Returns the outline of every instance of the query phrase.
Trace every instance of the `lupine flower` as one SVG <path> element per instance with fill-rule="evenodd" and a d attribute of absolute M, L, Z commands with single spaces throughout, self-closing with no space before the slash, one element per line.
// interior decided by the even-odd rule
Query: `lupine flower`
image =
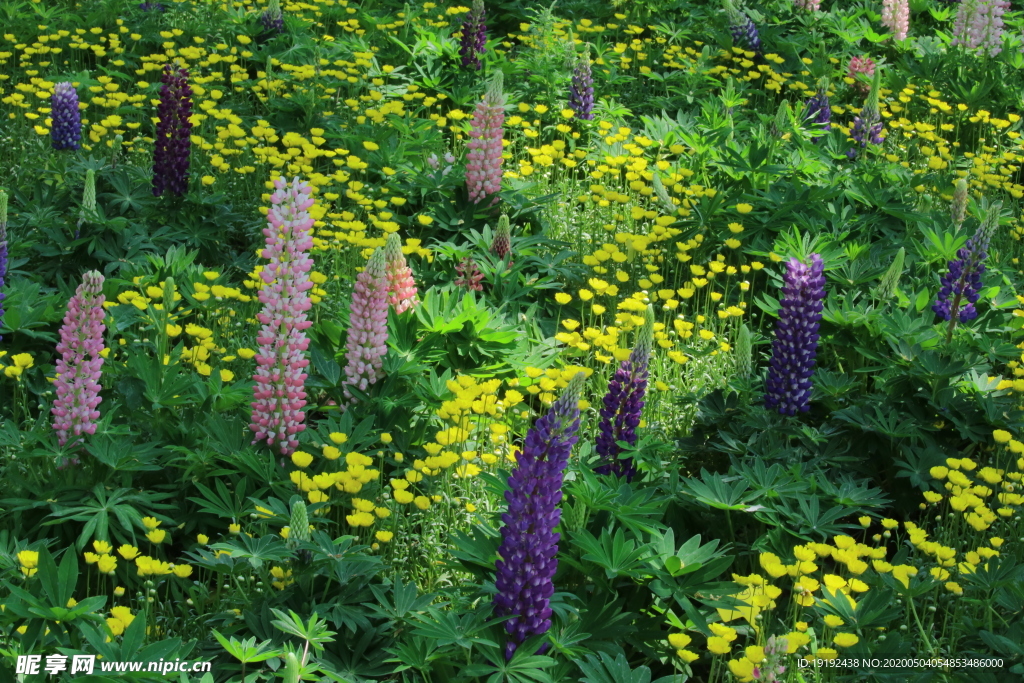
<path fill-rule="evenodd" d="M 348 334 L 346 376 L 344 393 L 349 402 L 354 402 L 355 398 L 348 390 L 348 386 L 353 386 L 364 392 L 380 378 L 383 359 L 387 349 L 388 283 L 384 249 L 378 248 L 373 253 L 363 271 L 358 274 L 354 288 L 350 310 L 350 326 Z"/>
<path fill-rule="evenodd" d="M 868 56 L 856 56 L 851 58 L 848 67 L 847 77 L 851 78 L 855 80 L 855 87 L 860 90 L 866 95 L 870 89 L 870 84 L 859 76 L 863 75 L 868 78 L 874 77 L 875 67 L 875 63 Z"/>
<path fill-rule="evenodd" d="M 86 174 L 81 207 L 75 235 L 76 240 L 79 236 L 79 230 L 82 224 L 91 218 L 95 216 L 96 206 L 95 173 L 93 169 L 87 169 Z"/>
<path fill-rule="evenodd" d="M 585 376 L 581 371 L 570 382 L 562 395 L 528 432 L 522 453 L 517 456 L 517 466 L 508 480 L 509 489 L 505 494 L 509 510 L 502 515 L 501 544 L 497 561 L 495 611 L 498 616 L 513 615 L 505 624 L 509 639 L 506 648 L 506 658 L 510 660 L 519 645 L 529 637 L 546 633 L 551 625 L 550 599 L 554 592 L 553 578 L 556 572 L 559 534 L 554 531 L 560 522 L 563 476 L 572 447 L 578 439 L 579 419 L 578 403 Z"/>
<path fill-rule="evenodd" d="M 139 9 L 145 12 L 153 11 L 159 13 L 165 12 L 165 8 L 163 4 L 158 2 L 144 2 L 139 4 Z"/>
<path fill-rule="evenodd" d="M 397 313 L 401 313 L 418 304 L 417 290 L 411 269 L 408 265 L 402 250 L 401 241 L 397 233 L 390 233 L 387 238 L 384 250 L 385 258 L 385 268 L 387 280 L 388 303 L 394 306 Z"/>
<path fill-rule="evenodd" d="M 765 406 L 779 410 L 779 414 L 790 415 L 808 411 L 819 335 L 818 330 L 821 318 L 825 293 L 824 264 L 819 254 L 811 254 L 809 266 L 794 258 L 790 259 L 784 279 L 783 298 L 776 327 L 776 336 L 766 384 Z"/>
<path fill-rule="evenodd" d="M 471 11 L 466 16 L 461 28 L 460 53 L 463 67 L 469 67 L 479 71 L 482 67 L 480 57 L 486 51 L 486 25 L 485 21 L 486 13 L 482 0 L 473 0 Z"/>
<path fill-rule="evenodd" d="M 104 347 L 104 297 L 102 293 L 104 278 L 98 271 L 90 271 L 83 276 L 83 281 L 70 301 L 60 332 L 60 341 L 55 349 L 61 355 L 56 364 L 57 377 L 54 384 L 57 397 L 51 410 L 54 417 L 53 428 L 57 432 L 59 446 L 63 446 L 70 441 L 73 446 L 84 440 L 82 435 L 95 433 L 100 414 L 97 408 L 101 402 L 99 381 L 104 360 L 101 353 Z"/>
<path fill-rule="evenodd" d="M 908 0 L 883 0 L 883 5 L 881 23 L 894 34 L 895 40 L 904 40 L 907 36 L 909 25 L 909 18 L 910 10 Z"/>
<path fill-rule="evenodd" d="M 753 367 L 753 340 L 751 331 L 745 324 L 741 324 L 737 336 L 734 356 L 735 356 L 737 374 L 741 377 L 746 378 L 751 374 Z"/>
<path fill-rule="evenodd" d="M 878 95 L 879 91 L 881 70 L 876 70 L 873 79 L 872 86 L 864 106 L 855 118 L 850 137 L 855 141 L 855 147 L 847 151 L 847 157 L 852 160 L 858 156 L 859 150 L 866 148 L 868 144 L 882 144 L 883 139 L 880 135 L 884 125 L 879 112 Z"/>
<path fill-rule="evenodd" d="M 820 85 L 815 95 L 808 99 L 805 105 L 803 116 L 804 121 L 811 123 L 822 125 L 822 130 L 827 131 L 831 130 L 831 108 L 829 99 L 827 93 L 827 86 Z M 811 142 L 816 142 L 824 136 L 816 136 L 811 138 Z"/>
<path fill-rule="evenodd" d="M 974 50 L 983 55 L 996 56 L 1002 51 L 1003 15 L 1010 7 L 1009 0 L 961 0 L 954 23 L 952 46 L 962 45 L 969 50 Z"/>
<path fill-rule="evenodd" d="M 794 3 L 797 9 L 810 12 L 819 11 L 821 0 L 794 0 Z"/>
<path fill-rule="evenodd" d="M 633 458 L 620 458 L 622 449 L 617 442 L 622 441 L 634 446 L 637 440 L 636 430 L 640 422 L 648 380 L 648 367 L 653 341 L 654 313 L 652 306 L 648 305 L 645 314 L 645 323 L 640 329 L 636 345 L 627 360 L 622 361 L 611 380 L 604 398 L 596 441 L 596 450 L 602 462 L 594 471 L 599 474 L 615 474 L 631 482 L 637 471 Z"/>
<path fill-rule="evenodd" d="M 263 26 L 264 30 L 273 35 L 283 32 L 284 26 L 283 14 L 280 5 L 280 0 L 270 0 L 267 8 L 261 15 L 259 19 L 260 24 Z"/>
<path fill-rule="evenodd" d="M 171 65 L 164 65 L 157 124 L 153 168 L 153 194 L 160 197 L 166 189 L 180 196 L 187 191 L 189 160 L 191 144 L 191 88 L 187 82 L 188 72 L 184 69 L 172 69 Z"/>
<path fill-rule="evenodd" d="M 773 120 L 770 131 L 772 137 L 779 137 L 785 139 L 791 125 L 792 115 L 792 110 L 788 101 L 783 99 L 777 110 L 776 115 Z"/>
<path fill-rule="evenodd" d="M 6 296 L 3 291 L 5 284 L 5 279 L 8 268 L 8 238 L 7 233 L 8 211 L 8 196 L 5 191 L 0 190 L 0 323 L 2 323 L 4 314 L 3 303 Z M 2 341 L 2 336 L 0 336 L 0 341 Z"/>
<path fill-rule="evenodd" d="M 986 269 L 985 262 L 990 241 L 999 223 L 1001 202 L 995 202 L 990 207 L 985 220 L 977 231 L 957 253 L 957 258 L 949 262 L 948 271 L 941 279 L 942 285 L 932 309 L 943 320 L 955 322 L 954 318 L 958 318 L 959 322 L 967 322 L 976 318 L 978 314 L 974 305 L 978 300 L 982 283 L 981 278 Z"/>
<path fill-rule="evenodd" d="M 290 184 L 283 178 L 277 178 L 268 213 L 268 226 L 263 230 L 266 240 L 261 256 L 269 262 L 259 274 L 264 284 L 258 294 L 264 309 L 256 316 L 262 326 L 256 340 L 259 346 L 256 356 L 257 369 L 254 374 L 254 397 L 250 429 L 255 433 L 254 444 L 265 439 L 269 446 L 276 446 L 282 455 L 288 455 L 298 447 L 298 434 L 304 431 L 305 382 L 309 341 L 304 331 L 313 324 L 306 316 L 312 305 L 308 292 L 314 285 L 308 276 L 313 264 L 308 252 L 313 248 L 312 231 L 314 221 L 309 212 L 314 203 L 311 186 L 295 178 Z"/>
<path fill-rule="evenodd" d="M 787 659 L 788 643 L 787 639 L 770 636 L 763 649 L 764 653 L 764 660 L 753 668 L 753 678 L 762 683 L 778 683 L 783 680 L 783 675 L 787 668 L 784 663 Z"/>
<path fill-rule="evenodd" d="M 959 178 L 956 182 L 955 189 L 951 205 L 951 219 L 958 230 L 966 217 L 966 210 L 968 195 L 968 184 L 966 178 Z"/>
<path fill-rule="evenodd" d="M 81 133 L 81 120 L 78 94 L 72 83 L 68 82 L 57 83 L 51 98 L 51 139 L 53 150 L 76 150 L 80 149 Z"/>
<path fill-rule="evenodd" d="M 468 144 L 469 151 L 467 157 L 466 178 L 470 201 L 477 204 L 488 196 L 494 195 L 490 205 L 497 203 L 502 177 L 501 169 L 503 144 L 502 137 L 504 118 L 504 96 L 502 92 L 502 73 L 499 69 L 495 74 L 492 83 L 482 101 L 477 105 L 472 122 L 471 139 Z"/>
<path fill-rule="evenodd" d="M 479 270 L 477 265 L 473 259 L 469 257 L 465 257 L 456 267 L 456 271 L 459 276 L 453 283 L 457 286 L 462 286 L 473 291 L 482 291 L 483 289 L 481 282 L 484 276 Z"/>
<path fill-rule="evenodd" d="M 734 42 L 738 45 L 743 45 L 756 53 L 760 54 L 762 50 L 762 45 L 756 25 L 744 12 L 738 10 L 730 0 L 725 0 L 724 5 L 730 21 L 729 29 Z"/>
<path fill-rule="evenodd" d="M 569 97 L 569 106 L 575 113 L 576 118 L 587 120 L 593 120 L 594 97 L 593 78 L 588 48 L 583 56 L 577 60 L 572 75 Z"/>
<path fill-rule="evenodd" d="M 503 259 L 511 253 L 511 240 L 509 219 L 507 215 L 503 213 L 499 218 L 490 249 L 491 253 L 501 259 Z"/>

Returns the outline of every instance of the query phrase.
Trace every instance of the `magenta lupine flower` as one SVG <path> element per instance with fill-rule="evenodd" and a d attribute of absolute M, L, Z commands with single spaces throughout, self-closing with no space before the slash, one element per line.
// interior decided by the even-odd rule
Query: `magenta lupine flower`
<path fill-rule="evenodd" d="M 596 441 L 596 450 L 602 462 L 594 471 L 599 474 L 615 474 L 631 481 L 637 471 L 633 458 L 620 458 L 622 449 L 617 442 L 622 441 L 634 446 L 637 440 L 636 430 L 640 422 L 648 380 L 648 366 L 653 340 L 654 316 L 653 308 L 648 304 L 645 314 L 645 322 L 639 333 L 637 342 L 628 359 L 623 361 L 611 379 L 603 403 Z"/>
<path fill-rule="evenodd" d="M 395 307 L 396 312 L 400 314 L 419 303 L 417 290 L 411 269 L 408 265 L 401 248 L 401 240 L 396 233 L 390 233 L 387 238 L 384 250 L 385 258 L 385 269 L 387 280 L 388 303 Z"/>
<path fill-rule="evenodd" d="M 99 381 L 104 360 L 101 353 L 104 347 L 104 298 L 102 291 L 104 278 L 98 271 L 90 271 L 83 276 L 83 282 L 69 302 L 56 350 L 61 355 L 56 364 L 57 377 L 54 383 L 57 397 L 51 410 L 54 417 L 53 428 L 57 432 L 59 446 L 63 446 L 70 441 L 72 446 L 84 441 L 83 435 L 95 433 L 100 413 L 97 408 L 101 402 Z"/>
<path fill-rule="evenodd" d="M 460 53 L 462 66 L 479 70 L 483 67 L 480 58 L 486 50 L 486 12 L 482 0 L 474 0 L 470 11 L 466 16 L 461 28 Z"/>
<path fill-rule="evenodd" d="M 870 89 L 870 82 L 860 76 L 863 75 L 869 79 L 874 76 L 875 66 L 873 60 L 866 56 L 856 56 L 851 58 L 848 67 L 847 77 L 854 79 L 856 88 L 866 94 Z"/>
<path fill-rule="evenodd" d="M 185 69 L 174 70 L 169 64 L 164 66 L 156 131 L 153 164 L 153 194 L 160 197 L 166 189 L 180 196 L 188 190 L 188 173 L 191 144 L 191 89 L 187 81 L 188 73 Z"/>
<path fill-rule="evenodd" d="M 505 100 L 502 91 L 502 72 L 497 70 L 491 85 L 483 99 L 477 106 L 472 121 L 471 139 L 468 144 L 469 151 L 467 156 L 466 179 L 470 202 L 477 203 L 489 196 L 494 195 L 490 204 L 494 205 L 498 200 L 497 194 L 500 190 L 502 175 L 502 137 L 505 114 L 504 109 Z"/>
<path fill-rule="evenodd" d="M 996 56 L 1002 51 L 1003 15 L 1010 7 L 1009 0 L 961 0 L 954 24 L 952 46 L 962 45 L 969 50 L 974 50 L 983 55 Z"/>
<path fill-rule="evenodd" d="M 256 435 L 252 444 L 265 440 L 270 447 L 276 446 L 282 455 L 288 455 L 298 448 L 298 434 L 304 431 L 305 382 L 309 341 L 304 331 L 313 324 L 306 316 L 312 305 L 308 292 L 314 286 L 308 274 L 313 264 L 309 254 L 313 246 L 312 231 L 314 221 L 308 210 L 314 203 L 311 186 L 295 178 L 290 184 L 283 178 L 277 178 L 268 213 L 268 226 L 263 230 L 266 240 L 261 256 L 269 262 L 260 273 L 263 284 L 258 295 L 263 308 L 257 317 L 262 326 L 258 337 L 257 368 L 254 374 L 254 396 L 250 428 Z"/>
<path fill-rule="evenodd" d="M 499 219 L 491 244 L 490 251 L 499 258 L 503 259 L 511 253 L 511 244 L 510 223 L 507 215 L 503 214 Z M 509 264 L 511 267 L 512 263 L 510 260 Z"/>
<path fill-rule="evenodd" d="M 795 258 L 789 260 L 784 278 L 783 298 L 776 327 L 776 336 L 766 384 L 765 402 L 767 407 L 775 409 L 781 414 L 791 416 L 809 409 L 815 360 L 819 337 L 818 333 L 825 295 L 824 262 L 819 254 L 810 254 L 811 265 L 804 264 Z"/>
<path fill-rule="evenodd" d="M 483 291 L 483 286 L 481 283 L 484 277 L 483 273 L 481 273 L 475 261 L 469 257 L 465 257 L 460 263 L 456 265 L 456 271 L 459 277 L 455 279 L 453 284 L 457 286 L 461 286 L 473 291 Z"/>
<path fill-rule="evenodd" d="M 586 375 L 581 371 L 572 380 L 548 413 L 539 419 L 527 434 L 523 450 L 517 458 L 517 466 L 508 480 L 509 490 L 504 494 L 509 508 L 502 516 L 502 542 L 498 552 L 494 605 L 497 616 L 514 615 L 504 626 L 510 637 L 506 645 L 506 658 L 511 659 L 518 646 L 530 636 L 546 633 L 551 625 L 550 599 L 554 592 L 553 578 L 556 572 L 559 534 L 554 531 L 560 522 L 563 476 L 572 447 L 578 439 L 579 419 L 579 398 Z M 539 652 L 547 650 L 546 643 Z"/>
<path fill-rule="evenodd" d="M 908 0 L 883 0 L 883 5 L 881 23 L 894 34 L 895 40 L 904 40 L 908 35 L 910 10 Z"/>
<path fill-rule="evenodd" d="M 81 131 L 81 122 L 78 93 L 71 82 L 61 82 L 55 86 L 54 93 L 51 97 L 51 139 L 53 150 L 76 150 L 80 149 Z"/>
<path fill-rule="evenodd" d="M 346 376 L 344 394 L 351 404 L 356 398 L 348 391 L 348 386 L 353 386 L 364 392 L 381 377 L 383 360 L 387 350 L 388 284 L 384 249 L 378 248 L 373 253 L 363 271 L 358 274 L 353 293 L 350 311 L 350 325 L 348 335 Z"/>

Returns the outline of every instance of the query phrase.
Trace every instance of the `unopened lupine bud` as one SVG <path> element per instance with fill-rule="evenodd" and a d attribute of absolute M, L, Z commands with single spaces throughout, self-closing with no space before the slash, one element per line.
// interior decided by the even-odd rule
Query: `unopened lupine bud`
<path fill-rule="evenodd" d="M 305 430 L 303 409 L 306 403 L 305 383 L 309 340 L 305 332 L 313 323 L 306 314 L 312 306 L 308 292 L 314 286 L 309 274 L 313 264 L 309 254 L 313 246 L 312 233 L 314 221 L 308 210 L 315 204 L 311 186 L 296 178 L 290 183 L 278 177 L 271 199 L 267 226 L 263 231 L 266 245 L 260 255 L 269 262 L 259 274 L 263 285 L 259 291 L 259 299 L 264 309 L 256 316 L 262 326 L 256 340 L 259 345 L 254 376 L 251 429 L 255 434 L 253 444 L 263 440 L 284 455 L 294 452 L 298 446 L 298 434 Z"/>
<path fill-rule="evenodd" d="M 466 179 L 470 202 L 477 203 L 489 196 L 493 196 L 490 205 L 497 203 L 502 179 L 501 167 L 502 163 L 504 112 L 505 99 L 502 90 L 502 71 L 495 71 L 493 80 L 482 102 L 478 103 L 472 122 L 468 147 L 466 170 Z"/>
<path fill-rule="evenodd" d="M 81 217 L 79 221 L 79 225 L 94 215 L 96 211 L 96 200 L 95 173 L 93 169 L 88 169 L 86 172 L 81 209 Z"/>
<path fill-rule="evenodd" d="M 511 246 L 510 223 L 507 214 L 503 214 L 499 218 L 490 250 L 497 257 L 503 259 L 510 254 Z"/>
<path fill-rule="evenodd" d="M 906 250 L 902 246 L 897 253 L 891 265 L 881 279 L 876 291 L 878 298 L 885 301 L 894 295 L 903 270 Z"/>
<path fill-rule="evenodd" d="M 387 238 L 384 250 L 385 256 L 385 268 L 388 284 L 388 303 L 395 307 L 396 312 L 400 314 L 419 303 L 417 290 L 411 269 L 408 264 L 402 251 L 401 240 L 397 233 L 390 233 Z"/>
<path fill-rule="evenodd" d="M 292 502 L 291 506 L 289 544 L 309 541 L 310 537 L 308 515 L 307 507 L 303 501 L 296 496 Z"/>
<path fill-rule="evenodd" d="M 593 78 L 588 47 L 585 53 L 577 61 L 573 70 L 570 88 L 569 99 L 570 108 L 575 112 L 576 119 L 593 120 L 594 97 Z"/>
<path fill-rule="evenodd" d="M 387 350 L 388 284 L 384 249 L 377 248 L 371 256 L 364 270 L 357 275 L 350 308 L 350 326 L 348 331 L 346 377 L 344 384 L 344 394 L 350 405 L 356 399 L 349 390 L 349 385 L 364 392 L 380 378 L 384 356 Z"/>
<path fill-rule="evenodd" d="M 783 415 L 792 415 L 809 410 L 812 382 L 819 336 L 818 331 L 822 314 L 825 291 L 824 263 L 820 255 L 811 253 L 809 266 L 794 258 L 789 260 L 784 278 L 784 297 L 781 304 L 766 387 L 765 403 L 768 408 L 773 408 Z"/>
<path fill-rule="evenodd" d="M 55 349 L 61 355 L 56 364 L 56 379 L 54 384 L 57 397 L 51 410 L 54 417 L 53 428 L 57 432 L 59 446 L 69 443 L 73 446 L 81 442 L 86 434 L 95 434 L 100 413 L 97 408 L 101 402 L 99 381 L 102 373 L 104 340 L 103 276 L 98 271 L 90 271 L 83 276 L 83 281 L 70 301 L 60 332 L 60 341 Z"/>
<path fill-rule="evenodd" d="M 192 90 L 188 83 L 188 73 L 184 68 L 175 70 L 169 64 L 164 66 L 155 140 L 153 166 L 153 194 L 160 197 L 166 189 L 180 196 L 187 191 L 191 144 L 191 100 Z"/>
<path fill-rule="evenodd" d="M 738 375 L 744 378 L 749 377 L 752 371 L 753 363 L 753 343 L 751 331 L 745 324 L 741 324 L 737 335 L 734 355 L 735 353 L 736 370 Z"/>
<path fill-rule="evenodd" d="M 791 108 L 788 100 L 783 100 L 780 104 L 772 124 L 771 132 L 773 137 L 783 137 L 789 131 L 791 120 Z"/>
<path fill-rule="evenodd" d="M 517 456 L 517 466 L 508 480 L 509 489 L 504 493 L 509 508 L 502 516 L 501 542 L 496 563 L 496 572 L 494 605 L 497 616 L 512 616 L 504 625 L 509 637 L 506 647 L 506 659 L 511 659 L 519 645 L 529 637 L 546 633 L 551 625 L 550 599 L 553 594 L 560 534 L 554 531 L 560 523 L 563 476 L 572 447 L 577 441 L 580 421 L 578 404 L 585 377 L 581 371 L 573 378 L 547 414 L 540 418 L 528 432 L 522 452 Z M 548 648 L 546 644 L 538 651 L 542 653 Z"/>
<path fill-rule="evenodd" d="M 931 308 L 941 318 L 952 323 L 949 329 L 950 337 L 956 321 L 967 322 L 979 316 L 974 306 L 980 297 L 981 279 L 986 270 L 985 260 L 988 256 L 988 248 L 992 237 L 998 227 L 1002 203 L 994 202 L 989 208 L 985 218 L 977 231 L 957 253 L 957 258 L 949 262 L 948 271 L 941 279 L 941 286 L 935 303 Z"/>
<path fill-rule="evenodd" d="M 7 233 L 8 211 L 8 196 L 5 191 L 0 190 L 0 322 L 2 324 L 4 313 L 3 303 L 6 295 L 3 291 L 5 284 L 5 280 L 8 269 L 8 237 Z M 0 341 L 2 341 L 2 336 L 0 336 Z"/>
<path fill-rule="evenodd" d="M 463 67 L 471 68 L 478 71 L 483 67 L 480 58 L 486 50 L 486 11 L 483 4 L 483 0 L 473 0 L 471 11 L 466 16 L 461 28 L 460 51 L 461 60 Z"/>
<path fill-rule="evenodd" d="M 956 181 L 953 199 L 951 205 L 951 219 L 957 229 L 961 226 L 966 216 L 966 212 L 968 195 L 968 181 L 964 178 L 960 178 Z"/>
<path fill-rule="evenodd" d="M 636 475 L 636 465 L 631 457 L 621 458 L 622 447 L 618 445 L 619 440 L 634 446 L 637 440 L 636 430 L 640 422 L 648 380 L 648 367 L 653 341 L 654 317 L 653 306 L 647 305 L 645 312 L 645 321 L 639 332 L 636 344 L 628 359 L 622 362 L 610 381 L 603 403 L 596 442 L 596 451 L 601 458 L 601 464 L 594 470 L 599 474 L 613 473 L 630 481 Z"/>
<path fill-rule="evenodd" d="M 78 93 L 71 82 L 61 82 L 56 85 L 51 100 L 51 138 L 53 150 L 76 150 L 80 149 L 81 133 L 81 120 Z"/>

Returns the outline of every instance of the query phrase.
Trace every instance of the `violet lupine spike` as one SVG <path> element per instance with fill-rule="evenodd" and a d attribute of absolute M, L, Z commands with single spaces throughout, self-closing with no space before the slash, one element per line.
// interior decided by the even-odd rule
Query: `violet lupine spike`
<path fill-rule="evenodd" d="M 825 294 L 824 264 L 820 255 L 811 253 L 809 266 L 794 258 L 790 259 L 784 279 L 783 298 L 776 327 L 776 336 L 766 384 L 765 402 L 767 407 L 785 415 L 808 412 L 819 336 L 818 332 Z"/>
<path fill-rule="evenodd" d="M 474 0 L 471 10 L 466 16 L 461 28 L 460 53 L 462 66 L 479 71 L 482 67 L 481 57 L 486 49 L 486 11 L 482 0 Z"/>
<path fill-rule="evenodd" d="M 831 131 L 831 107 L 827 92 L 827 88 L 820 87 L 814 96 L 808 99 L 804 109 L 803 118 L 806 122 L 816 124 L 822 126 L 821 130 L 826 131 Z M 817 143 L 823 136 L 818 135 L 811 138 L 811 141 Z"/>
<path fill-rule="evenodd" d="M 5 284 L 5 279 L 8 269 L 8 237 L 7 233 L 8 211 L 8 196 L 5 191 L 0 190 L 0 324 L 2 324 L 4 313 L 3 302 L 6 296 L 3 291 Z M 4 338 L 0 335 L 0 342 Z"/>
<path fill-rule="evenodd" d="M 593 78 L 589 53 L 589 48 L 586 53 L 577 60 L 572 76 L 569 97 L 569 106 L 574 111 L 577 118 L 585 120 L 593 120 L 594 97 Z"/>
<path fill-rule="evenodd" d="M 283 13 L 280 6 L 280 0 L 270 0 L 267 8 L 260 16 L 259 21 L 264 30 L 272 35 L 276 35 L 282 33 L 284 29 Z"/>
<path fill-rule="evenodd" d="M 654 316 L 653 307 L 647 306 L 644 325 L 640 329 L 637 342 L 629 358 L 621 363 L 610 382 L 603 403 L 596 441 L 596 450 L 602 462 L 594 471 L 599 474 L 614 474 L 631 482 L 637 471 L 633 458 L 620 458 L 622 449 L 617 442 L 622 441 L 634 446 L 637 440 L 636 430 L 639 426 L 648 382 L 648 367 L 653 341 Z"/>
<path fill-rule="evenodd" d="M 79 109 L 79 98 L 77 92 L 72 83 L 68 82 L 57 83 L 51 98 L 51 139 L 53 150 L 80 150 L 81 134 L 81 117 Z"/>
<path fill-rule="evenodd" d="M 97 409 L 102 400 L 100 396 L 101 387 L 99 382 L 104 359 L 101 354 L 104 347 L 104 297 L 102 293 L 104 278 L 98 271 L 90 271 L 83 276 L 83 282 L 69 302 L 60 332 L 60 341 L 55 349 L 61 355 L 56 364 L 56 379 L 54 384 L 57 397 L 51 410 L 54 417 L 53 428 L 57 434 L 59 446 L 63 446 L 69 442 L 74 446 L 83 441 L 86 434 L 95 434 L 100 413 Z"/>
<path fill-rule="evenodd" d="M 418 294 L 412 271 L 408 264 L 402 251 L 401 240 L 397 233 L 389 233 L 384 249 L 385 259 L 385 268 L 388 284 L 388 303 L 395 307 L 396 312 L 400 314 L 419 303 Z"/>
<path fill-rule="evenodd" d="M 264 309 L 256 316 L 262 326 L 257 337 L 258 344 L 250 429 L 256 434 L 252 444 L 265 440 L 270 447 L 276 446 L 282 455 L 289 455 L 299 446 L 297 435 L 305 430 L 303 407 L 306 403 L 305 383 L 309 340 L 305 332 L 313 323 L 306 316 L 312 305 L 308 292 L 314 286 L 309 274 L 313 264 L 309 254 L 313 246 L 312 231 L 314 221 L 309 211 L 315 202 L 311 186 L 296 178 L 290 183 L 279 177 L 275 182 L 275 191 L 271 196 L 267 227 L 263 230 L 266 240 L 261 256 L 269 261 L 260 274 L 263 283 L 258 295 Z"/>
<path fill-rule="evenodd" d="M 346 378 L 344 382 L 344 395 L 351 405 L 356 399 L 348 390 L 349 385 L 365 391 L 381 377 L 383 360 L 387 350 L 388 282 L 384 250 L 378 247 L 371 256 L 362 272 L 358 274 L 354 288 L 350 311 L 350 327 L 348 332 Z"/>
<path fill-rule="evenodd" d="M 957 253 L 957 258 L 949 262 L 948 271 L 941 279 L 942 286 L 932 309 L 939 317 L 946 321 L 951 321 L 955 315 L 961 324 L 975 319 L 978 315 L 975 305 L 979 298 L 982 285 L 981 278 L 986 269 L 985 261 L 988 256 L 988 248 L 992 237 L 998 226 L 1002 202 L 995 202 L 991 206 L 985 220 L 975 233 Z"/>
<path fill-rule="evenodd" d="M 156 129 L 153 168 L 153 194 L 160 197 L 166 189 L 180 196 L 188 190 L 188 174 L 191 143 L 191 88 L 188 83 L 188 72 L 184 69 L 173 70 L 170 64 L 164 66 L 158 111 L 158 121 Z"/>
<path fill-rule="evenodd" d="M 876 68 L 873 77 L 872 85 L 863 107 L 856 117 L 850 134 L 855 144 L 854 148 L 848 150 L 847 157 L 852 160 L 858 156 L 860 150 L 865 149 L 868 144 L 882 144 L 884 140 L 880 134 L 884 127 L 879 110 L 879 97 L 881 70 Z"/>
<path fill-rule="evenodd" d="M 581 371 L 572 380 L 548 413 L 539 419 L 527 434 L 523 450 L 517 458 L 517 466 L 508 479 L 509 490 L 504 494 L 509 508 L 502 516 L 502 542 L 498 552 L 494 605 L 497 616 L 514 616 L 504 624 L 509 637 L 506 647 L 506 659 L 511 659 L 519 645 L 529 637 L 546 633 L 551 625 L 550 599 L 554 592 L 553 578 L 556 572 L 559 534 L 554 531 L 560 522 L 563 476 L 572 447 L 576 442 L 580 422 L 578 404 L 585 377 Z M 540 650 L 542 654 L 548 648 L 546 643 Z"/>
<path fill-rule="evenodd" d="M 734 42 L 738 45 L 745 45 L 748 49 L 760 54 L 762 50 L 762 45 L 756 25 L 745 13 L 737 9 L 731 0 L 724 0 L 723 4 L 729 17 L 729 29 Z"/>
<path fill-rule="evenodd" d="M 983 55 L 996 56 L 1002 51 L 1002 38 L 1004 27 L 1003 15 L 1010 9 L 1009 0 L 961 0 L 954 23 L 952 46 L 961 45 L 968 49 Z"/>
<path fill-rule="evenodd" d="M 466 179 L 470 202 L 476 204 L 493 195 L 490 205 L 496 204 L 501 186 L 502 174 L 503 127 L 505 117 L 504 106 L 505 100 L 502 91 L 502 71 L 497 71 L 489 88 L 482 101 L 478 103 L 472 121 L 466 168 Z"/>

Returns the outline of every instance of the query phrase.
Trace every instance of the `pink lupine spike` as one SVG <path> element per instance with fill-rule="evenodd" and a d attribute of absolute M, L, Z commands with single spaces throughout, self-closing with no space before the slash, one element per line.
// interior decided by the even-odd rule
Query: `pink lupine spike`
<path fill-rule="evenodd" d="M 388 284 L 384 249 L 378 248 L 373 253 L 363 271 L 358 274 L 353 293 L 350 311 L 350 326 L 347 343 L 347 359 L 345 387 L 344 393 L 349 405 L 355 400 L 348 387 L 353 386 L 364 392 L 380 378 L 383 361 L 387 348 Z"/>
<path fill-rule="evenodd" d="M 97 408 L 101 402 L 99 381 L 104 360 L 101 354 L 104 347 L 103 335 L 105 330 L 102 288 L 105 279 L 98 271 L 90 271 L 83 276 L 83 281 L 70 301 L 60 332 L 60 341 L 56 348 L 61 355 L 56 364 L 57 377 L 54 384 L 57 396 L 51 411 L 54 416 L 53 428 L 57 432 L 59 445 L 63 446 L 71 440 L 72 447 L 84 441 L 83 435 L 95 433 L 100 413 Z"/>
<path fill-rule="evenodd" d="M 258 295 L 264 309 L 256 316 L 262 325 L 258 338 L 257 368 L 254 374 L 254 396 L 250 429 L 256 434 L 253 444 L 263 440 L 287 456 L 299 446 L 297 435 L 304 430 L 305 383 L 309 340 L 304 331 L 313 324 L 306 316 L 312 305 L 308 292 L 314 285 L 308 274 L 313 265 L 309 252 L 313 246 L 312 233 L 314 222 L 308 210 L 314 203 L 311 186 L 296 178 L 290 183 L 279 177 L 275 184 L 268 216 L 268 227 L 263 230 L 267 242 L 261 256 L 269 261 L 260 274 L 264 284 Z"/>
<path fill-rule="evenodd" d="M 418 294 L 411 268 L 409 267 L 402 251 L 401 240 L 396 233 L 390 233 L 384 246 L 385 267 L 387 282 L 388 303 L 394 306 L 397 313 L 402 313 L 419 303 Z"/>
<path fill-rule="evenodd" d="M 491 85 L 483 99 L 477 106 L 472 120 L 471 139 L 468 144 L 469 151 L 467 155 L 466 178 L 470 201 L 478 203 L 487 197 L 493 195 L 490 205 L 496 204 L 498 200 L 497 194 L 500 190 L 502 175 L 502 134 L 505 115 L 504 110 L 505 99 L 502 90 L 502 72 L 497 70 Z"/>

